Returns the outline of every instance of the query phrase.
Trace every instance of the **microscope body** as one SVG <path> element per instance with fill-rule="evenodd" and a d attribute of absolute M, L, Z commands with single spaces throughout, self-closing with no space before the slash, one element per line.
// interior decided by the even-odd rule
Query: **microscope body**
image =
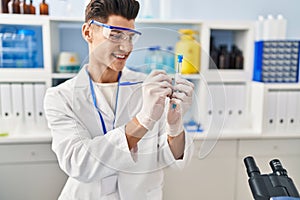
<path fill-rule="evenodd" d="M 291 178 L 287 177 L 287 172 L 282 166 L 279 160 L 275 159 L 270 162 L 270 165 L 274 173 L 266 174 L 261 175 L 259 170 L 255 163 L 254 159 L 252 157 L 248 157 L 244 159 L 244 160 L 249 178 L 248 182 L 255 200 L 270 200 L 271 198 L 279 200 L 279 197 L 300 197 L 298 192 Z"/>

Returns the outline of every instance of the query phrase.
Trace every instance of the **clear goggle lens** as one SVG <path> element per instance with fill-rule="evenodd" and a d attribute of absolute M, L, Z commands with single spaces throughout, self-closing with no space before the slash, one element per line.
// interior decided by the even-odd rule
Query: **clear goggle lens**
<path fill-rule="evenodd" d="M 138 40 L 140 35 L 136 33 L 128 31 L 121 30 L 115 29 L 111 29 L 104 27 L 103 28 L 103 35 L 108 39 L 112 41 L 117 43 L 121 43 L 127 41 L 132 43 L 133 45 Z"/>

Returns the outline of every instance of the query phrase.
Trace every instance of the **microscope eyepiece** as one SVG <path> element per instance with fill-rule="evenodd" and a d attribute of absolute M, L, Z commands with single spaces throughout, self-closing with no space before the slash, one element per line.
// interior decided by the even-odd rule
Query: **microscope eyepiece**
<path fill-rule="evenodd" d="M 255 162 L 253 157 L 249 156 L 244 159 L 244 163 L 246 167 L 248 176 L 251 177 L 255 176 L 256 175 L 260 175 L 260 171 Z"/>
<path fill-rule="evenodd" d="M 281 162 L 277 159 L 274 159 L 269 162 L 271 163 L 269 163 L 274 174 L 278 175 L 279 176 L 284 175 L 282 176 L 287 176 L 287 172 L 282 166 Z"/>

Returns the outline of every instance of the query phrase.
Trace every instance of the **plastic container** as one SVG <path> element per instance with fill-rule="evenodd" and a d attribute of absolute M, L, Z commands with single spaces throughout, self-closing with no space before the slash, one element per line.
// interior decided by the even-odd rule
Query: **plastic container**
<path fill-rule="evenodd" d="M 258 18 L 256 22 L 255 23 L 255 40 L 258 41 L 262 40 L 263 39 L 264 23 L 264 17 L 262 16 L 258 16 Z"/>
<path fill-rule="evenodd" d="M 170 19 L 171 15 L 171 0 L 160 0 L 160 19 Z"/>
<path fill-rule="evenodd" d="M 176 53 L 179 54 L 183 54 L 184 58 L 182 65 L 182 69 L 181 73 L 184 74 L 190 74 L 199 73 L 200 69 L 200 44 L 195 40 L 194 35 L 198 33 L 199 32 L 189 29 L 180 29 L 179 32 L 181 34 L 180 39 L 176 44 Z"/>
<path fill-rule="evenodd" d="M 1 68 L 11 68 L 15 66 L 14 61 L 14 57 L 15 51 L 14 53 L 15 47 L 16 30 L 14 29 L 6 28 L 3 30 L 1 30 L 0 38 L 1 42 L 1 47 L 2 45 L 1 52 Z"/>
<path fill-rule="evenodd" d="M 57 72 L 62 73 L 77 73 L 80 69 L 80 61 L 78 53 L 72 52 L 61 52 L 59 55 L 58 61 L 57 64 Z"/>
<path fill-rule="evenodd" d="M 163 69 L 163 56 L 160 50 L 160 46 L 159 46 L 148 47 L 148 51 L 145 57 L 145 62 L 147 66 L 147 70 L 146 68 L 145 73 L 149 73 L 153 70 L 158 69 Z"/>
<path fill-rule="evenodd" d="M 17 58 L 17 67 L 30 68 L 36 68 L 38 67 L 37 60 L 37 45 L 35 36 L 35 32 L 32 30 L 24 29 L 20 29 L 22 30 L 18 30 L 17 34 L 20 41 L 16 46 L 16 47 L 20 48 L 18 53 L 20 57 Z M 25 49 L 25 52 L 22 51 Z"/>
<path fill-rule="evenodd" d="M 276 22 L 273 16 L 269 14 L 266 20 L 264 20 L 263 27 L 264 25 L 263 34 L 263 40 L 272 40 L 276 39 Z"/>
<path fill-rule="evenodd" d="M 174 60 L 175 62 L 174 48 L 171 46 L 169 46 L 163 53 L 163 71 L 164 69 L 167 73 L 171 74 L 175 74 L 175 64 Z"/>
<path fill-rule="evenodd" d="M 1 59 L 0 68 L 34 68 L 38 67 L 37 62 L 37 49 L 35 37 L 35 32 L 31 30 L 23 29 L 14 32 L 5 32 L 0 33 L 0 39 L 2 47 L 1 51 Z"/>
<path fill-rule="evenodd" d="M 152 0 L 144 0 L 143 3 L 144 3 L 142 7 L 143 8 L 142 13 L 142 18 L 154 18 L 153 13 L 152 4 Z"/>
<path fill-rule="evenodd" d="M 277 15 L 276 24 L 276 32 L 277 34 L 276 39 L 283 40 L 287 39 L 286 38 L 286 34 L 287 20 L 282 16 L 284 15 L 279 15 L 281 14 Z"/>

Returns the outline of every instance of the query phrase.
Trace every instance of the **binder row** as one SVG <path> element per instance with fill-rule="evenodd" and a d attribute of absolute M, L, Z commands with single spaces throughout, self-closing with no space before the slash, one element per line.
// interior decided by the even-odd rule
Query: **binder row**
<path fill-rule="evenodd" d="M 6 121 L 12 120 L 18 123 L 22 123 L 28 127 L 39 126 L 37 125 L 45 124 L 45 118 L 44 114 L 43 103 L 46 87 L 44 83 L 0 83 L 0 121 Z M 13 126 L 17 126 L 20 124 L 16 124 Z"/>
<path fill-rule="evenodd" d="M 207 96 L 208 100 L 207 110 L 206 113 L 209 119 L 207 120 L 213 125 L 215 123 L 219 123 L 219 127 L 224 120 L 223 130 L 224 129 L 240 128 L 246 126 L 245 122 L 248 116 L 247 103 L 246 84 L 240 83 L 224 84 L 220 84 L 217 83 L 213 84 L 209 84 L 208 89 L 210 94 Z"/>
<path fill-rule="evenodd" d="M 264 124 L 264 130 L 267 132 L 276 132 L 281 133 L 286 132 L 290 133 L 299 131 L 300 125 L 300 89 L 281 90 L 269 89 L 266 98 L 265 106 L 266 105 L 263 122 Z"/>

